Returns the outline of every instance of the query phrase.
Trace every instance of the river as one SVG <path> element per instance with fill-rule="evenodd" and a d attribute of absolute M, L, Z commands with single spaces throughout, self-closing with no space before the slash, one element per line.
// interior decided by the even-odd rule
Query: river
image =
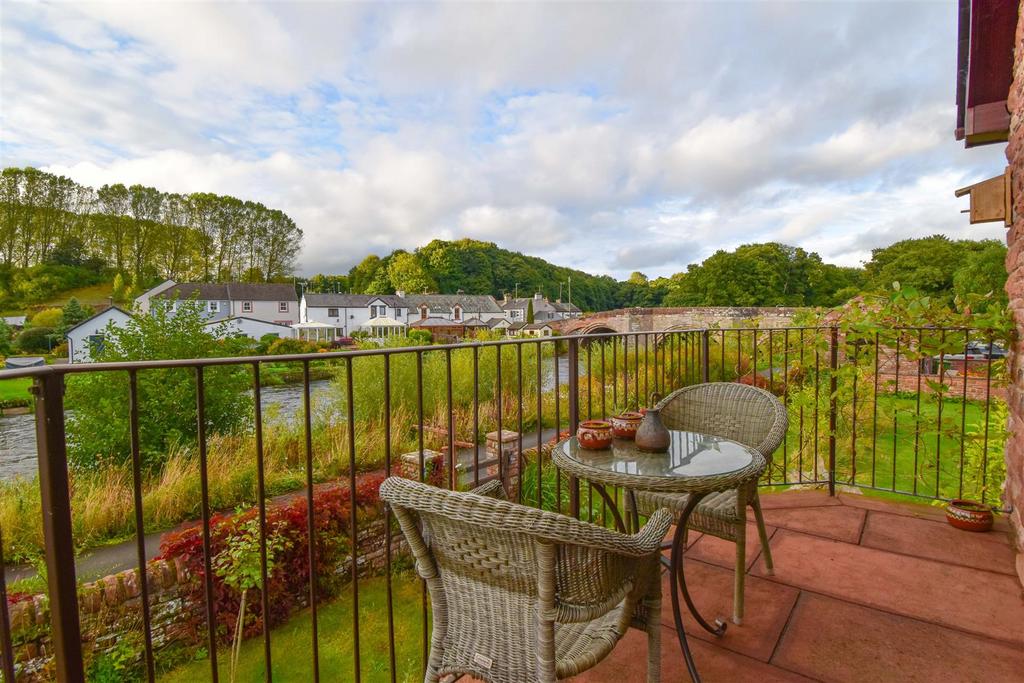
<path fill-rule="evenodd" d="M 34 477 L 37 470 L 37 461 L 34 414 L 0 416 L 0 480 L 8 480 L 20 477 Z M 261 404 L 268 421 L 277 420 L 286 421 L 299 420 L 302 416 L 303 394 L 301 385 L 289 385 L 264 387 L 261 392 Z M 331 380 L 317 380 L 310 383 L 312 401 L 322 400 L 328 393 Z M 567 383 L 569 366 L 567 355 L 558 357 L 559 384 L 564 387 Z M 553 364 L 545 363 L 542 386 L 546 392 L 554 387 L 554 375 Z M 580 374 L 586 373 L 581 361 Z M 529 382 L 528 378 L 524 377 L 524 382 Z"/>

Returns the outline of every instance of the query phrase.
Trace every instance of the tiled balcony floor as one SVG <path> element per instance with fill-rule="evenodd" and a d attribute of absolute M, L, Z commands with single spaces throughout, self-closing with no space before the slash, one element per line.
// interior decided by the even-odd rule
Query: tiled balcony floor
<path fill-rule="evenodd" d="M 958 531 L 945 523 L 942 509 L 923 505 L 903 505 L 849 493 L 832 498 L 815 490 L 762 495 L 776 575 L 766 576 L 755 531 L 751 526 L 747 546 L 751 570 L 747 580 L 745 623 L 731 625 L 723 638 L 715 638 L 688 621 L 687 627 L 698 668 L 704 681 L 850 681 L 974 681 L 989 683 L 1024 680 L 1024 600 L 1014 569 L 1005 520 L 997 520 L 995 531 L 983 534 Z M 694 535 L 686 555 L 688 584 L 704 616 L 723 618 L 731 614 L 733 545 L 711 537 Z M 646 636 L 633 630 L 606 660 L 574 682 L 621 682 L 645 680 Z M 666 580 L 663 616 L 663 682 L 689 681 L 674 633 Z"/>

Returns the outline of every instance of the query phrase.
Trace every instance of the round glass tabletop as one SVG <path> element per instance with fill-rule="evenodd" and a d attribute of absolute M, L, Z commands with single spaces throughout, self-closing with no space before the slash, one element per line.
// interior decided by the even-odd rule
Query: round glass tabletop
<path fill-rule="evenodd" d="M 741 481 L 760 474 L 764 467 L 764 459 L 758 451 L 734 441 L 702 433 L 670 430 L 671 443 L 667 453 L 650 453 L 639 450 L 633 441 L 615 439 L 610 449 L 592 450 L 581 448 L 574 436 L 555 446 L 553 457 L 557 465 L 575 475 L 610 484 L 626 484 L 632 479 L 643 480 L 649 484 L 653 480 L 661 480 L 661 484 L 655 488 L 685 490 L 704 487 L 697 483 L 706 480 L 726 480 L 731 483 Z"/>

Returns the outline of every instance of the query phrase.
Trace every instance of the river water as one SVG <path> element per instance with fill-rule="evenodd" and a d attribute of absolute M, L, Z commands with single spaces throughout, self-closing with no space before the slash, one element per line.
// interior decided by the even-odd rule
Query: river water
<path fill-rule="evenodd" d="M 20 477 L 32 478 L 37 472 L 37 461 L 34 414 L 0 416 L 0 480 L 8 480 Z M 303 393 L 301 385 L 286 385 L 261 388 L 261 404 L 268 423 L 276 421 L 288 422 L 301 420 L 303 415 Z M 319 402 L 329 400 L 330 380 L 317 380 L 310 383 L 310 394 L 314 407 Z M 554 388 L 554 363 L 546 362 L 542 372 L 542 385 L 545 392 Z M 565 355 L 558 358 L 559 386 L 565 386 L 568 380 L 569 362 Z M 585 368 L 581 363 L 580 374 L 584 374 Z M 530 381 L 524 377 L 524 382 Z"/>

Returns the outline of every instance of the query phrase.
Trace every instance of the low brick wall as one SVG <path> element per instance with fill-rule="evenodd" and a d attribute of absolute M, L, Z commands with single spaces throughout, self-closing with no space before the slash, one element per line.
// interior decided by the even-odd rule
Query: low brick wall
<path fill-rule="evenodd" d="M 79 612 L 83 637 L 83 649 L 87 662 L 110 651 L 123 639 L 136 644 L 141 659 L 143 648 L 142 603 L 138 569 L 129 569 L 83 585 L 79 588 Z M 188 578 L 183 564 L 176 560 L 152 560 L 147 566 L 150 612 L 154 651 L 158 658 L 177 648 L 189 650 L 199 645 L 185 625 L 189 611 L 203 612 L 203 604 L 189 604 L 183 597 Z M 10 606 L 12 635 L 18 682 L 54 681 L 48 597 L 40 594 Z M 384 571 L 387 559 L 386 522 L 381 518 L 373 520 L 360 529 L 357 539 L 357 561 L 360 577 L 378 575 Z M 397 528 L 392 535 L 392 560 L 406 555 L 409 549 Z M 351 558 L 347 557 L 336 569 L 346 581 L 351 578 Z M 300 603 L 297 608 L 308 606 Z"/>

